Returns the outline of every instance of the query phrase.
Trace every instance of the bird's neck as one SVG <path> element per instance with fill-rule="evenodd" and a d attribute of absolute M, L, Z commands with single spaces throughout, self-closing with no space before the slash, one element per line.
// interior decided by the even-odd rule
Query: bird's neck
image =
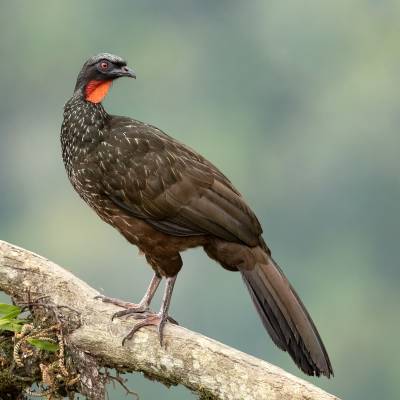
<path fill-rule="evenodd" d="M 90 116 L 90 119 L 96 119 L 91 124 L 95 124 L 97 120 L 100 123 L 101 120 L 106 120 L 109 116 L 103 107 L 101 102 L 93 102 L 86 99 L 87 94 L 85 89 L 78 89 L 70 99 L 64 106 L 64 118 L 69 115 L 78 115 L 82 118 L 86 119 Z"/>
<path fill-rule="evenodd" d="M 85 100 L 82 92 L 77 91 L 69 101 L 65 104 L 64 111 L 64 116 L 61 133 L 61 142 L 64 162 L 67 169 L 71 169 L 73 163 L 96 147 L 103 139 L 107 131 L 107 127 L 110 117 L 103 107 L 101 103 L 94 103 Z"/>

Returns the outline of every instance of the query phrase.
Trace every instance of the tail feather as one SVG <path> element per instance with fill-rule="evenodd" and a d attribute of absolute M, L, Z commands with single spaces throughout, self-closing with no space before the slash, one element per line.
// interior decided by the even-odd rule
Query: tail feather
<path fill-rule="evenodd" d="M 239 269 L 264 326 L 277 346 L 281 349 L 288 352 L 294 361 L 306 374 L 320 376 L 321 374 L 330 377 L 333 373 L 332 367 L 324 345 L 314 324 L 303 304 L 283 273 L 273 259 L 264 253 L 263 262 L 259 262 L 251 269 L 240 267 Z"/>

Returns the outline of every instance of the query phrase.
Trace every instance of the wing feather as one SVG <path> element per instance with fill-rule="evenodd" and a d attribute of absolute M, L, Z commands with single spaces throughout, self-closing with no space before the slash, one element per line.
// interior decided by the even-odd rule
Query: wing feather
<path fill-rule="evenodd" d="M 260 243 L 261 227 L 257 219 L 240 194 L 226 177 L 212 164 L 196 152 L 153 127 L 130 119 L 126 124 L 127 130 L 121 136 L 121 125 L 108 140 L 107 146 L 117 147 L 118 159 L 105 164 L 103 169 L 105 194 L 121 209 L 134 216 L 145 220 L 155 228 L 165 233 L 177 236 L 186 236 L 210 234 L 229 241 L 242 242 L 253 247 Z"/>

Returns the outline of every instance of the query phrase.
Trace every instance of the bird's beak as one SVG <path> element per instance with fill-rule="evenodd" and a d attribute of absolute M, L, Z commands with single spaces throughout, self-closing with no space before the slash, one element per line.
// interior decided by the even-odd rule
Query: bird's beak
<path fill-rule="evenodd" d="M 136 75 L 135 71 L 127 66 L 123 66 L 118 72 L 118 76 L 123 77 L 128 77 L 135 78 L 136 80 Z"/>

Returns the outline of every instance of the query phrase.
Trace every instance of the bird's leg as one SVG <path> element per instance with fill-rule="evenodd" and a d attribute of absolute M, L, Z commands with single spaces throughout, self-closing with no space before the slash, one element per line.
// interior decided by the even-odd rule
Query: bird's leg
<path fill-rule="evenodd" d="M 112 318 L 122 316 L 128 314 L 145 312 L 149 310 L 150 303 L 161 281 L 161 277 L 156 274 L 154 274 L 150 283 L 141 301 L 137 304 L 126 302 L 118 299 L 107 297 L 101 295 L 94 297 L 102 300 L 102 301 L 106 303 L 110 303 L 126 309 L 121 311 L 114 314 Z"/>
<path fill-rule="evenodd" d="M 163 331 L 165 324 L 167 320 L 173 323 L 177 324 L 177 322 L 168 316 L 168 311 L 174 286 L 176 280 L 176 276 L 166 278 L 166 285 L 162 302 L 161 307 L 159 313 L 147 316 L 143 316 L 143 320 L 137 323 L 133 328 L 123 340 L 122 344 L 131 339 L 136 332 L 141 328 L 145 326 L 153 325 L 158 327 L 158 333 L 161 347 L 163 343 Z"/>

